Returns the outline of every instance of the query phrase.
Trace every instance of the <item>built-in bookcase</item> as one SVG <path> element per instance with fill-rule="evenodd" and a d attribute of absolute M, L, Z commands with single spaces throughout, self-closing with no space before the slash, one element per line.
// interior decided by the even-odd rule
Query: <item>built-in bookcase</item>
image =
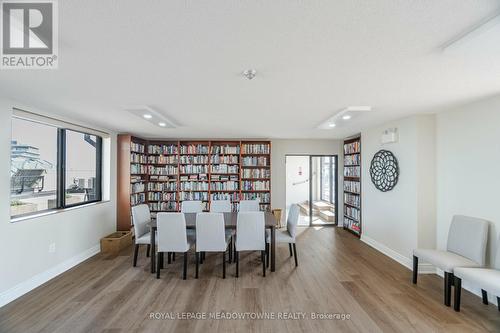
<path fill-rule="evenodd" d="M 343 187 L 344 197 L 344 215 L 343 224 L 344 228 L 359 237 L 361 236 L 362 227 L 361 204 L 361 137 L 349 139 L 344 141 L 344 169 L 343 173 L 344 179 Z"/>
<path fill-rule="evenodd" d="M 182 202 L 188 200 L 202 200 L 205 212 L 210 209 L 210 202 L 214 200 L 231 200 L 233 210 L 237 212 L 240 200 L 259 199 L 261 210 L 271 211 L 271 145 L 269 141 L 160 141 L 145 140 L 128 135 L 119 135 L 118 140 L 119 149 L 118 200 L 118 230 L 129 230 L 131 225 L 130 207 L 143 203 L 148 204 L 153 216 L 160 212 L 175 212 L 181 210 Z M 122 167 L 127 164 L 127 168 Z"/>

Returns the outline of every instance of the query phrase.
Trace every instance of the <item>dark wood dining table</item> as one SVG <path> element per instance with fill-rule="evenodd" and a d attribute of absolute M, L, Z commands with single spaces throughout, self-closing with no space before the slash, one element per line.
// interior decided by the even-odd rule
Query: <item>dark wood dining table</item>
<path fill-rule="evenodd" d="M 271 234 L 270 251 L 270 264 L 271 272 L 275 272 L 275 260 L 276 242 L 275 231 L 277 223 L 275 216 L 269 212 L 265 212 L 265 228 L 270 230 Z M 152 221 L 148 223 L 151 233 L 151 273 L 156 273 L 156 233 L 157 227 L 156 220 L 152 220 Z M 236 212 L 232 212 L 228 213 L 224 213 L 225 229 L 236 229 L 237 215 L 239 214 Z M 196 217 L 197 213 L 184 213 L 186 221 L 186 229 L 196 229 Z"/>

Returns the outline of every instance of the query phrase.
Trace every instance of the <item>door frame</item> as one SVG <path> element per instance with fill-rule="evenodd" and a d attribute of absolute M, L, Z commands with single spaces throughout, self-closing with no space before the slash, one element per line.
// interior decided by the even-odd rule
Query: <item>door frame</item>
<path fill-rule="evenodd" d="M 309 158 L 309 178 L 308 176 L 309 184 L 309 227 L 317 226 L 328 227 L 334 227 L 338 226 L 338 169 L 338 154 L 285 154 L 285 174 L 286 172 L 286 158 L 289 156 L 303 156 Z M 334 162 L 335 167 L 331 176 L 331 180 L 335 179 L 334 193 L 335 209 L 335 222 L 326 224 L 316 224 L 312 222 L 312 214 L 313 216 L 312 207 L 312 185 L 312 161 L 314 157 L 331 157 Z M 285 204 L 286 202 L 286 179 L 285 181 Z"/>

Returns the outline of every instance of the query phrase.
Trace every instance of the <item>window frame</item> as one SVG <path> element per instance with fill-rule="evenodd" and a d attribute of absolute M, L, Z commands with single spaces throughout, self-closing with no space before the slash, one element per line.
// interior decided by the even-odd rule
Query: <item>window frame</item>
<path fill-rule="evenodd" d="M 103 201 L 102 185 L 103 163 L 103 137 L 97 134 L 71 128 L 67 128 L 56 125 L 49 122 L 42 122 L 35 120 L 14 115 L 11 118 L 54 127 L 57 129 L 56 154 L 57 154 L 56 177 L 56 207 L 29 213 L 10 216 L 10 220 L 15 222 L 16 220 L 28 218 L 32 216 L 43 215 L 48 213 L 75 207 L 101 202 Z M 68 147 L 66 145 L 66 135 L 67 131 L 77 132 L 78 133 L 91 135 L 96 137 L 96 176 L 96 197 L 94 200 L 84 201 L 72 204 L 66 204 L 66 152 Z M 12 200 L 12 192 L 9 199 Z M 12 140 L 12 132 L 11 134 L 11 142 Z"/>
<path fill-rule="evenodd" d="M 325 201 L 332 204 L 333 202 L 333 157 L 331 156 L 322 156 L 320 159 L 320 200 Z M 329 185 L 329 193 L 328 198 L 324 198 L 323 187 L 323 177 L 324 177 L 323 173 L 324 159 L 328 157 L 329 167 L 329 175 L 328 179 Z"/>

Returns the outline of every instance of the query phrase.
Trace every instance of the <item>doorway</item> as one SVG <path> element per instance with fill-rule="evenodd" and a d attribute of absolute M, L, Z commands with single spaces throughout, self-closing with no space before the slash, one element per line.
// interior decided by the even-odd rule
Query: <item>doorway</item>
<path fill-rule="evenodd" d="M 300 209 L 299 226 L 320 226 L 337 225 L 337 162 L 338 160 L 336 155 L 286 155 L 286 204 L 287 212 L 292 204 L 298 204 Z"/>

